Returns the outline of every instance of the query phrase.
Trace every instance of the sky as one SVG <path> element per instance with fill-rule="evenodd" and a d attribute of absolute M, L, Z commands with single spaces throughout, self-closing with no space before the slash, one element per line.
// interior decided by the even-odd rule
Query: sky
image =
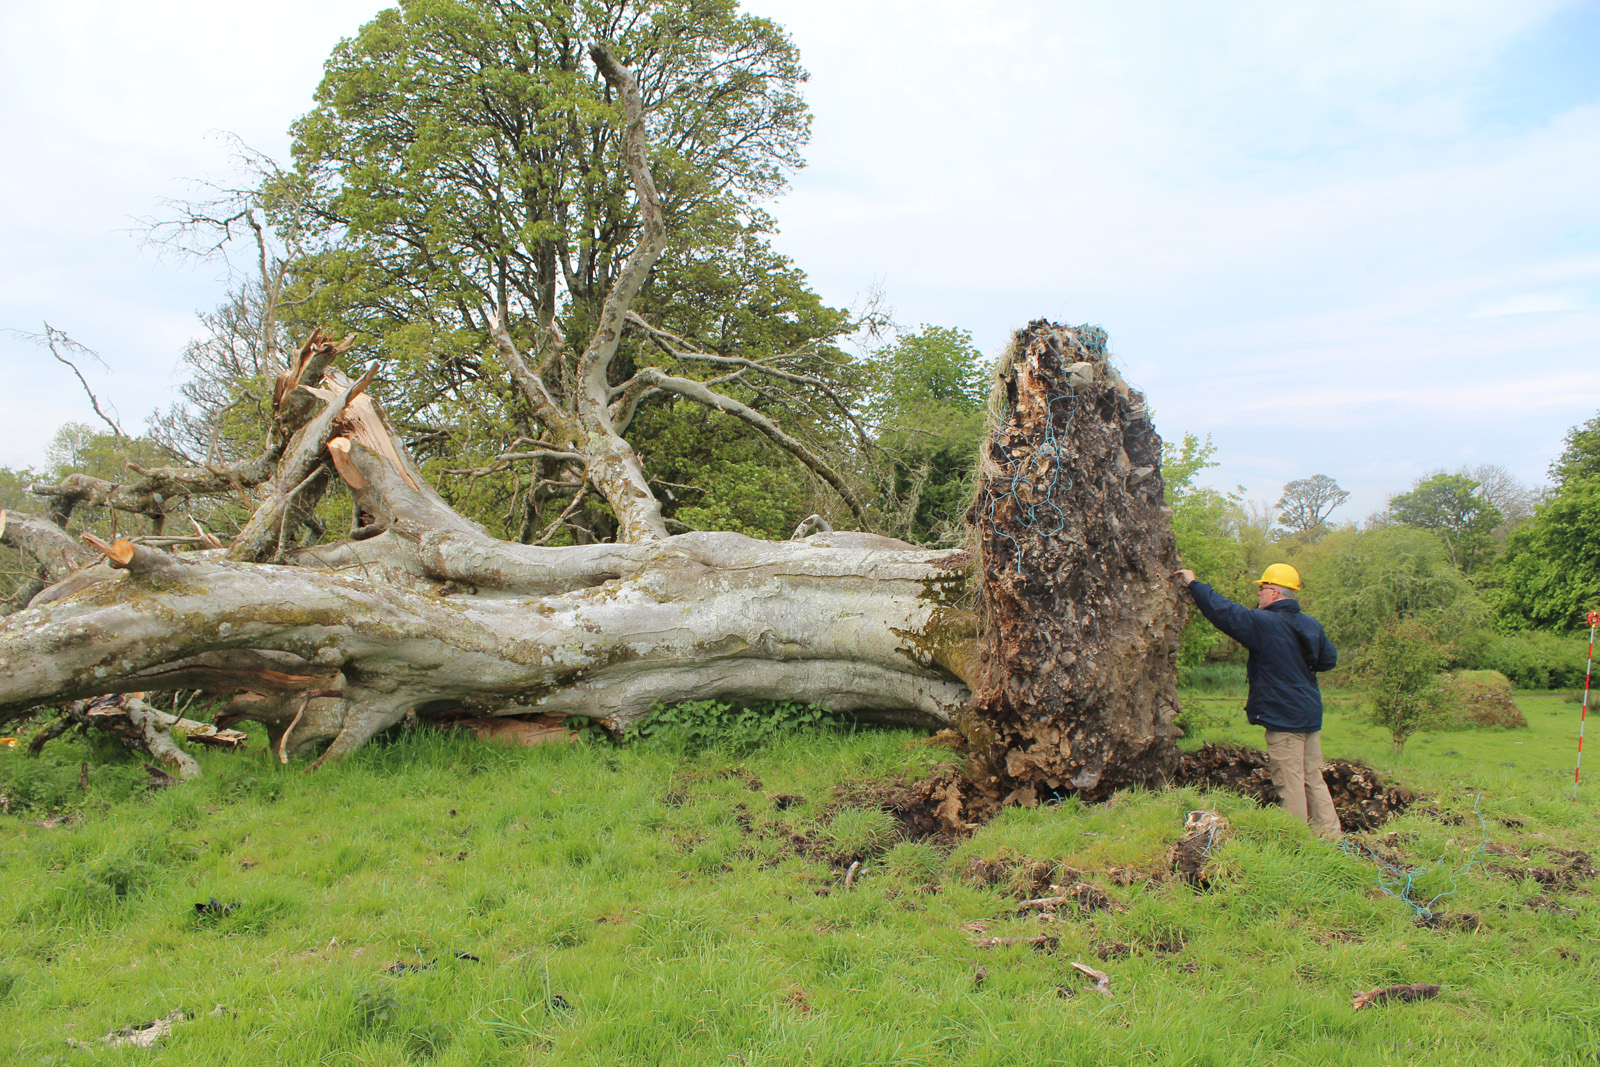
<path fill-rule="evenodd" d="M 1210 435 L 1220 464 L 1201 479 L 1270 506 L 1288 480 L 1327 473 L 1353 494 L 1336 519 L 1360 519 L 1434 469 L 1495 462 L 1538 484 L 1568 429 L 1600 411 L 1600 0 L 1221 0 L 1203 5 L 1115 0 L 746 0 L 745 8 L 785 25 L 802 50 L 814 123 L 807 164 L 772 210 L 781 227 L 775 244 L 807 271 L 824 299 L 846 306 L 881 288 L 900 324 L 963 327 L 987 355 L 1000 352 L 1013 330 L 1036 318 L 1102 325 L 1129 380 L 1148 394 L 1162 436 Z M 46 321 L 97 351 L 108 366 L 83 369 L 131 429 L 176 398 L 181 350 L 225 288 L 217 267 L 164 258 L 141 243 L 138 220 L 193 192 L 184 179 L 228 180 L 230 131 L 252 147 L 285 159 L 288 125 L 306 110 L 328 51 L 384 5 L 366 0 L 282 0 L 267 19 L 257 9 L 178 0 L 132 5 L 96 0 L 0 1 L 0 127 L 13 151 L 0 181 L 0 328 L 37 333 Z M 71 372 L 21 336 L 0 333 L 0 466 L 37 464 L 62 421 L 95 419 Z"/>

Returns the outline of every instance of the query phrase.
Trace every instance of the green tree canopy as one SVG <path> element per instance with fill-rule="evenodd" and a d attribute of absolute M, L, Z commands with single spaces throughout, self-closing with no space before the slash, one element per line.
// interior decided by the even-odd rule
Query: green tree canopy
<path fill-rule="evenodd" d="M 865 413 L 888 464 L 883 493 L 890 532 L 918 543 L 957 543 L 965 538 L 962 516 L 972 494 L 970 480 L 985 427 L 984 413 L 990 388 L 988 364 L 965 330 L 925 325 L 873 354 L 864 371 L 869 398 Z"/>
<path fill-rule="evenodd" d="M 739 13 L 735 0 L 588 0 L 556 4 L 495 0 L 404 0 L 337 46 L 317 93 L 317 106 L 294 127 L 296 172 L 278 182 L 279 224 L 315 230 L 318 251 L 298 266 L 323 296 L 310 311 L 340 310 L 342 319 L 376 337 L 406 341 L 432 350 L 452 382 L 481 372 L 476 350 L 491 311 L 504 305 L 514 319 L 584 332 L 640 226 L 620 152 L 620 108 L 584 51 L 588 43 L 607 41 L 633 72 L 644 97 L 654 174 L 671 240 L 667 259 L 684 269 L 767 224 L 758 201 L 779 191 L 809 134 L 809 115 L 798 89 L 805 76 L 793 43 L 769 20 Z"/>
<path fill-rule="evenodd" d="M 1235 600 L 1249 603 L 1253 600 L 1248 551 L 1240 539 L 1242 511 L 1240 494 L 1228 494 L 1195 483 L 1202 472 L 1217 466 L 1216 447 L 1211 438 L 1189 433 L 1179 442 L 1163 442 L 1162 471 L 1166 502 L 1173 509 L 1172 524 L 1183 566 L 1195 572 L 1198 578 Z M 1227 639 L 1197 611 L 1191 611 L 1181 639 L 1179 663 L 1190 668 L 1227 647 Z"/>
<path fill-rule="evenodd" d="M 1286 484 L 1276 506 L 1279 510 L 1278 522 L 1296 534 L 1310 534 L 1322 528 L 1331 512 L 1348 500 L 1350 493 L 1339 486 L 1335 479 L 1323 474 L 1318 474 L 1307 478 L 1294 480 Z"/>
<path fill-rule="evenodd" d="M 294 126 L 294 170 L 269 174 L 261 198 L 287 249 L 293 282 L 282 305 L 298 326 L 356 332 L 384 367 L 374 389 L 447 499 L 499 533 L 528 538 L 565 507 L 577 484 L 551 461 L 500 459 L 548 431 L 490 342 L 491 318 L 501 318 L 558 405 L 574 395 L 574 366 L 631 249 L 646 231 L 624 157 L 622 107 L 586 48 L 601 42 L 630 70 L 642 97 L 649 167 L 666 231 L 666 244 L 630 311 L 672 332 L 678 350 L 752 361 L 805 378 L 779 379 L 681 360 L 647 330 L 630 328 L 608 369 L 612 386 L 649 367 L 706 382 L 864 480 L 865 459 L 838 408 L 859 396 L 858 368 L 832 342 L 855 327 L 851 315 L 823 304 L 798 268 L 771 249 L 764 201 L 781 191 L 810 134 L 798 51 L 780 26 L 740 11 L 736 0 L 584 0 L 556 4 L 506 0 L 402 0 L 334 49 L 311 111 Z M 673 425 L 683 405 L 649 390 L 625 422 L 648 476 L 661 482 L 664 517 L 690 527 L 728 513 L 735 500 L 761 499 L 765 518 L 748 515 L 736 527 L 773 534 L 815 493 L 816 479 L 743 426 L 722 426 L 723 415 Z M 592 496 L 573 524 L 606 538 L 609 508 Z"/>
<path fill-rule="evenodd" d="M 1399 523 L 1431 531 L 1441 539 L 1452 562 L 1468 573 L 1491 560 L 1494 552 L 1493 532 L 1503 519 L 1498 509 L 1478 492 L 1479 483 L 1463 475 L 1440 473 L 1420 482 L 1412 491 L 1391 498 L 1389 504 L 1391 516 Z"/>
<path fill-rule="evenodd" d="M 1565 632 L 1582 628 L 1588 611 L 1600 608 L 1600 474 L 1585 475 L 1573 468 L 1551 499 L 1536 510 L 1535 516 L 1509 534 L 1504 554 L 1490 574 L 1492 586 L 1488 595 L 1500 614 L 1502 624 L 1513 629 L 1544 626 Z"/>
<path fill-rule="evenodd" d="M 1343 649 L 1367 644 L 1383 627 L 1407 619 L 1417 619 L 1433 631 L 1447 636 L 1483 625 L 1490 616 L 1486 605 L 1447 553 L 1441 540 L 1424 530 L 1400 525 L 1367 530 L 1335 530 L 1294 559 L 1306 588 L 1300 599 L 1306 611 L 1322 622 L 1337 647 Z"/>
<path fill-rule="evenodd" d="M 1570 483 L 1600 476 L 1600 413 L 1592 418 L 1568 431 L 1564 441 L 1563 452 L 1550 466 L 1550 476 L 1559 489 Z"/>

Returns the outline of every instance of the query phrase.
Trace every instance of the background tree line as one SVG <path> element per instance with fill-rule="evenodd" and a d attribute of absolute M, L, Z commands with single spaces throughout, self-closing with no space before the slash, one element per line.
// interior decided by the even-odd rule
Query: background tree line
<path fill-rule="evenodd" d="M 1573 635 L 1587 629 L 1586 616 L 1600 601 L 1600 420 L 1600 415 L 1568 432 L 1563 450 L 1550 466 L 1551 486 L 1534 489 L 1493 464 L 1431 474 L 1389 499 L 1386 509 L 1359 522 L 1332 522 L 1331 513 L 1349 497 L 1333 479 L 1321 474 L 1288 483 L 1274 509 L 1248 505 L 1239 492 L 1227 493 L 1197 484 L 1202 472 L 1216 464 L 1212 442 L 1192 434 L 1167 445 L 1164 464 L 1180 552 L 1201 577 L 1240 602 L 1253 603 L 1254 581 L 1270 561 L 1291 562 L 1303 576 L 1303 608 L 1322 621 L 1351 669 L 1375 668 L 1374 655 L 1421 655 L 1439 669 L 1498 670 L 1521 688 L 1556 688 L 1581 684 L 1585 661 Z M 1186 628 L 1180 664 L 1191 672 L 1205 664 L 1242 658 L 1242 650 L 1197 616 Z"/>

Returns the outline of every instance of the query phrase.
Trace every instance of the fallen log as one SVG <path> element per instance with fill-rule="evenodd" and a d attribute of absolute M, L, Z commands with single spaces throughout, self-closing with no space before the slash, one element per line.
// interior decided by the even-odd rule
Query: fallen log
<path fill-rule="evenodd" d="M 282 564 L 257 563 L 266 543 L 255 526 L 247 549 L 174 553 L 129 541 L 89 542 L 102 562 L 74 571 L 0 626 L 0 722 L 42 705 L 117 692 L 186 688 L 236 696 L 217 722 L 263 721 L 275 750 L 323 749 L 318 762 L 340 758 L 410 713 L 426 724 L 472 718 L 583 717 L 619 734 L 659 702 L 806 700 L 872 720 L 959 728 L 980 760 L 972 781 L 946 783 L 937 806 L 941 825 L 959 830 L 1002 798 L 1025 804 L 1071 792 L 1099 798 L 1120 785 L 1161 782 L 1175 764 L 1173 659 L 1184 611 L 1167 577 L 1177 563 L 1159 479 L 1159 446 L 1140 398 L 1107 363 L 1102 335 L 1038 322 L 1020 332 L 996 382 L 995 435 L 982 464 L 976 552 L 922 549 L 867 532 L 820 532 L 780 543 L 712 532 L 555 548 L 501 542 L 459 514 L 426 484 L 379 408 L 327 363 L 324 386 L 306 385 L 302 369 L 285 376 L 285 402 L 321 403 L 281 452 L 296 474 L 311 464 L 304 434 L 343 428 L 322 451 L 352 497 L 357 524 L 345 542 L 281 551 Z M 285 516 L 291 479 L 279 477 L 273 507 Z"/>

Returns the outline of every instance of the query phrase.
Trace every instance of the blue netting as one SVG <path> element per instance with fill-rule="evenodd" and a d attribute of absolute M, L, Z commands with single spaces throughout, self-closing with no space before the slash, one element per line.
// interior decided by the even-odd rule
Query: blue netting
<path fill-rule="evenodd" d="M 1215 845 L 1220 824 L 1214 822 L 1208 834 L 1206 841 L 1201 850 L 1202 857 L 1209 858 Z M 1185 822 L 1190 817 L 1202 813 L 1199 809 L 1187 812 Z"/>
<path fill-rule="evenodd" d="M 1000 448 L 1011 469 L 1010 488 L 997 492 L 992 488 L 987 518 L 994 533 L 1011 541 L 1015 549 L 1017 574 L 1022 572 L 1022 548 L 1020 543 L 997 523 L 996 514 L 997 505 L 1008 497 L 1013 500 L 1026 525 L 1037 525 L 1040 511 L 1045 508 L 1054 513 L 1053 526 L 1039 531 L 1046 538 L 1065 531 L 1067 516 L 1055 502 L 1054 496 L 1058 488 L 1071 489 L 1072 482 L 1061 461 L 1061 439 L 1056 428 L 1058 404 L 1065 416 L 1062 420 L 1062 433 L 1070 425 L 1077 397 L 1068 391 L 1048 398 L 1044 439 L 1027 455 L 1019 458 Z M 1043 469 L 1038 472 L 1036 479 L 1025 476 L 1033 465 L 1035 457 L 1044 457 Z"/>
<path fill-rule="evenodd" d="M 1085 349 L 1092 353 L 1104 357 L 1109 335 L 1098 325 L 1083 324 L 1071 330 Z"/>
<path fill-rule="evenodd" d="M 1061 436 L 1071 424 L 1077 398 L 1071 391 L 1048 398 L 1044 440 L 1031 452 L 1020 459 L 1001 447 L 1000 451 L 1012 471 L 1008 490 L 997 492 L 992 489 L 986 518 L 992 531 L 1012 542 L 1015 550 L 1017 574 L 1022 574 L 1022 548 L 1017 539 L 1000 527 L 996 519 L 998 503 L 1009 497 L 1024 515 L 1023 522 L 1030 526 L 1038 525 L 1039 513 L 1045 508 L 1054 513 L 1053 526 L 1039 531 L 1042 537 L 1056 536 L 1066 529 L 1067 518 L 1054 499 L 1057 489 L 1071 490 L 1073 484 L 1061 461 L 1062 445 Z M 1071 330 L 1086 351 L 1104 357 L 1108 336 L 1100 326 L 1085 324 Z M 1036 456 L 1045 456 L 1044 468 L 1034 479 L 1024 475 Z M 1057 430 L 1058 402 L 1063 415 L 1061 429 Z M 1047 473 L 1049 484 L 1043 485 Z"/>

